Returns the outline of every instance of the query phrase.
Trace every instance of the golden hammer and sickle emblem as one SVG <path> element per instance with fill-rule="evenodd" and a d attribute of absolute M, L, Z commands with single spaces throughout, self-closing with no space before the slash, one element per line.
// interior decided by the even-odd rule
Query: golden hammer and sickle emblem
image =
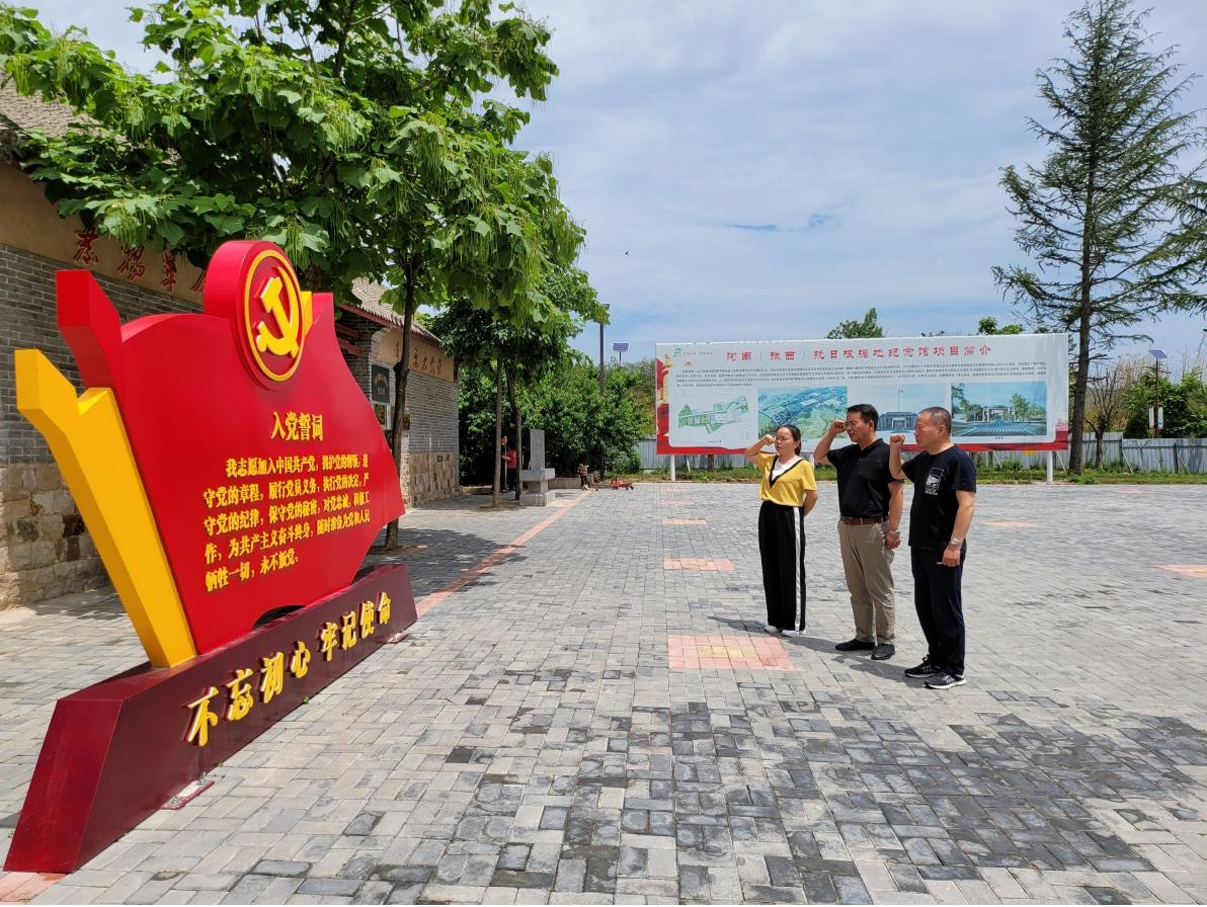
<path fill-rule="evenodd" d="M 262 321 L 257 325 L 255 343 L 258 350 L 296 359 L 300 353 L 303 339 L 309 331 L 312 323 L 311 293 L 305 292 L 299 293 L 291 281 L 285 281 L 274 275 L 266 283 L 260 294 L 260 300 L 266 313 L 272 316 L 278 333 L 274 333 L 266 322 Z"/>

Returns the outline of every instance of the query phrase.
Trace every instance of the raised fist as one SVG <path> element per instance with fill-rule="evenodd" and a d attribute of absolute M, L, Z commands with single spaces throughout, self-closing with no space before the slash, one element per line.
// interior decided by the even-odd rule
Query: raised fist
<path fill-rule="evenodd" d="M 831 431 L 835 433 L 841 432 L 845 430 L 845 421 L 842 419 L 834 419 L 831 425 Z"/>
<path fill-rule="evenodd" d="M 900 433 L 895 433 L 890 436 L 889 442 L 891 446 L 899 446 L 903 444 L 905 440 L 905 435 Z"/>

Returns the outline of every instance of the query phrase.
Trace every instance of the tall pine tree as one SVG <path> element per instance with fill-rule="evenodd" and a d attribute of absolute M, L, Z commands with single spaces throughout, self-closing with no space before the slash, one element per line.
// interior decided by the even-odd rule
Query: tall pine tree
<path fill-rule="evenodd" d="M 1064 33 L 1071 46 L 1070 56 L 1037 73 L 1041 95 L 1052 113 L 1048 124 L 1029 118 L 1028 126 L 1050 150 L 1042 166 L 1006 167 L 1001 182 L 1019 224 L 1015 242 L 1034 262 L 1035 270 L 1019 265 L 993 268 L 996 284 L 1042 327 L 1072 333 L 1076 360 L 1070 428 L 1070 473 L 1081 472 L 1081 440 L 1091 360 L 1119 340 L 1140 336 L 1128 328 L 1165 312 L 1206 307 L 1202 283 L 1207 266 L 1203 209 L 1193 202 L 1202 195 L 1203 137 L 1192 113 L 1179 113 L 1176 105 L 1190 84 L 1173 62 L 1173 48 L 1153 52 L 1144 24 L 1147 13 L 1134 11 L 1129 0 L 1091 0 L 1070 16 Z"/>

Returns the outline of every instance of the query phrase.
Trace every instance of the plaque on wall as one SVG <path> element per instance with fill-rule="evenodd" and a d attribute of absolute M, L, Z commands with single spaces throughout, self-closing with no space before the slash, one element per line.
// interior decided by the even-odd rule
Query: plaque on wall
<path fill-rule="evenodd" d="M 391 403 L 390 388 L 390 368 L 377 364 L 371 364 L 370 397 L 371 402 L 375 404 L 387 404 Z"/>

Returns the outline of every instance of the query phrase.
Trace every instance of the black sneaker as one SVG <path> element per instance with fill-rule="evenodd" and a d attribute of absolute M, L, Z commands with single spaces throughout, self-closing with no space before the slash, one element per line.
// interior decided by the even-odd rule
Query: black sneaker
<path fill-rule="evenodd" d="M 925 685 L 928 689 L 943 690 L 951 688 L 955 686 L 962 685 L 966 682 L 962 675 L 955 675 L 940 671 L 933 674 L 930 678 L 926 680 Z"/>
<path fill-rule="evenodd" d="M 875 646 L 873 642 L 869 641 L 861 641 L 857 639 L 853 639 L 846 642 L 839 643 L 834 646 L 835 650 L 843 652 L 870 650 L 874 650 Z"/>
<path fill-rule="evenodd" d="M 940 672 L 930 663 L 929 656 L 926 656 L 920 664 L 913 668 L 907 669 L 904 672 L 905 677 L 913 679 L 921 679 L 930 677 Z"/>
<path fill-rule="evenodd" d="M 874 648 L 870 657 L 874 660 L 887 660 L 893 657 L 895 653 L 895 646 L 890 643 L 883 643 L 878 645 Z"/>

